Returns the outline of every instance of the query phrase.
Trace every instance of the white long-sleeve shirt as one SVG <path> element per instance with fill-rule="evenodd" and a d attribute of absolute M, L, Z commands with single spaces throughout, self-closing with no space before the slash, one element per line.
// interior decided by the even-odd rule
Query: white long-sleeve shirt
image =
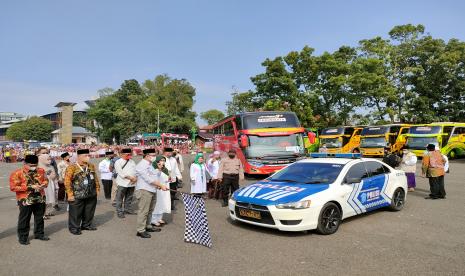
<path fill-rule="evenodd" d="M 102 180 L 112 180 L 112 174 L 113 174 L 110 170 L 110 163 L 111 163 L 109 159 L 106 158 L 100 162 L 98 169 L 99 167 L 100 176 Z"/>
<path fill-rule="evenodd" d="M 129 176 L 135 177 L 136 175 L 136 164 L 132 159 L 128 160 L 122 159 L 123 158 L 116 160 L 114 167 L 115 170 L 118 175 L 116 179 L 116 182 L 118 186 L 127 187 L 133 187 L 137 184 L 132 182 L 128 179 L 124 177 Z M 126 161 L 128 161 L 127 165 Z"/>
<path fill-rule="evenodd" d="M 207 186 L 206 183 L 206 170 L 205 165 L 202 164 L 200 167 L 197 163 L 193 163 L 190 168 L 191 188 L 191 193 L 206 193 Z"/>
<path fill-rule="evenodd" d="M 167 168 L 169 172 L 169 176 L 171 177 L 173 183 L 176 179 L 177 178 L 181 180 L 182 180 L 182 175 L 179 169 L 178 164 L 176 158 L 172 157 L 169 158 L 165 157 L 167 160 L 165 164 L 166 169 Z"/>
<path fill-rule="evenodd" d="M 181 173 L 182 174 L 184 170 L 184 164 L 182 155 L 178 153 L 176 156 L 177 157 L 173 157 L 178 161 L 178 166 L 179 170 Z"/>
<path fill-rule="evenodd" d="M 153 182 L 158 181 L 159 181 L 159 173 L 157 173 L 150 162 L 144 159 L 142 159 L 137 165 L 135 169 L 136 170 L 137 180 L 136 190 L 145 190 L 154 193 L 157 191 L 157 187 L 152 184 Z"/>
<path fill-rule="evenodd" d="M 214 158 L 213 158 L 209 160 L 208 161 L 207 168 L 213 180 L 214 179 L 218 179 L 218 173 L 220 165 L 220 160 L 218 160 Z"/>

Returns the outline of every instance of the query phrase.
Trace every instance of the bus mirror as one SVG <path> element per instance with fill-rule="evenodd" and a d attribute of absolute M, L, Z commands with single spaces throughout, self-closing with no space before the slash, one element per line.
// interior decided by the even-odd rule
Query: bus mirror
<path fill-rule="evenodd" d="M 240 145 L 243 149 L 244 148 L 248 147 L 248 137 L 245 135 L 241 135 L 240 138 Z"/>
<path fill-rule="evenodd" d="M 310 143 L 313 144 L 316 142 L 316 137 L 315 133 L 311 132 L 308 132 L 307 135 Z"/>

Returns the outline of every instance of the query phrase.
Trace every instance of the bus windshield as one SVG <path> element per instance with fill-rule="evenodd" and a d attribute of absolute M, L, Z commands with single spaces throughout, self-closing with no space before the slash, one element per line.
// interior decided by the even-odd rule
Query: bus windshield
<path fill-rule="evenodd" d="M 303 139 L 302 134 L 292 134 L 287 136 L 270 136 L 265 137 L 255 136 L 248 136 L 249 140 L 249 145 L 246 149 L 246 158 L 255 158 L 275 156 L 295 155 L 299 155 L 303 154 Z"/>
<path fill-rule="evenodd" d="M 326 144 L 326 147 L 329 148 L 339 148 L 343 146 L 341 137 L 336 137 L 338 138 L 321 138 L 321 142 L 320 143 L 321 145 Z"/>
<path fill-rule="evenodd" d="M 377 127 L 367 127 L 362 130 L 361 134 L 362 136 L 375 135 L 383 135 L 387 132 L 389 128 L 384 126 L 381 126 Z"/>
<path fill-rule="evenodd" d="M 387 145 L 385 137 L 369 137 L 367 138 L 362 138 L 361 141 L 361 147 L 364 148 L 375 148 L 384 147 Z"/>
<path fill-rule="evenodd" d="M 429 144 L 433 144 L 437 146 L 439 146 L 438 139 L 437 137 L 408 137 L 406 144 L 406 146 L 410 149 L 426 149 L 426 146 Z"/>
<path fill-rule="evenodd" d="M 300 127 L 300 123 L 297 117 L 294 113 L 280 113 L 272 114 L 265 113 L 267 114 L 247 114 L 243 116 L 243 129 L 271 128 L 299 127 Z"/>

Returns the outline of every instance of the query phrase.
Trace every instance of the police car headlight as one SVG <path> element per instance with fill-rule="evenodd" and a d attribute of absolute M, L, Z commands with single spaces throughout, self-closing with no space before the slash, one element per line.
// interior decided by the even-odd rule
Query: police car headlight
<path fill-rule="evenodd" d="M 306 200 L 304 201 L 295 202 L 291 203 L 279 204 L 275 206 L 276 208 L 281 209 L 304 209 L 309 208 L 311 204 L 311 200 Z"/>
<path fill-rule="evenodd" d="M 236 202 L 235 193 L 233 193 L 230 198 L 230 200 L 234 202 L 235 203 Z"/>
<path fill-rule="evenodd" d="M 258 167 L 259 168 L 265 166 L 264 164 L 257 161 L 249 160 L 247 160 L 250 165 L 254 167 Z"/>

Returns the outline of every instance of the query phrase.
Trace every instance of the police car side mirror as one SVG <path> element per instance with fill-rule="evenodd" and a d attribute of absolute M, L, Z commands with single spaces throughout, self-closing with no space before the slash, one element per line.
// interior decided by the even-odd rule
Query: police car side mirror
<path fill-rule="evenodd" d="M 359 183 L 363 180 L 360 178 L 352 177 L 354 178 L 346 178 L 345 182 L 344 183 L 346 184 L 350 184 Z"/>

